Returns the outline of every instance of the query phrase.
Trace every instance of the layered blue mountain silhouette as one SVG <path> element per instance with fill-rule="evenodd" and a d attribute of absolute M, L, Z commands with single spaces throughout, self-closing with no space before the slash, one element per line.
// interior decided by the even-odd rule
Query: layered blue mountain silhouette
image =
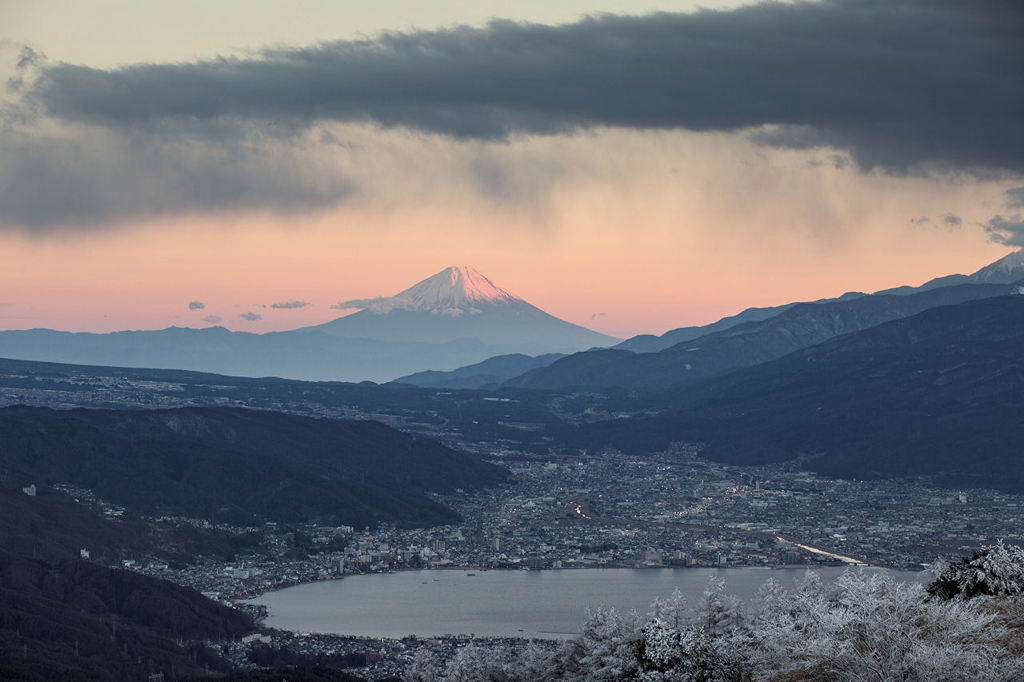
<path fill-rule="evenodd" d="M 417 371 L 453 369 L 497 355 L 513 353 L 537 354 L 570 352 L 617 343 L 616 339 L 559 319 L 500 288 L 470 266 L 450 267 L 393 296 L 350 303 L 361 310 L 320 326 L 261 334 L 234 332 L 218 326 L 201 329 L 173 327 L 149 331 L 124 331 L 105 334 L 73 333 L 44 329 L 0 332 L 0 357 L 78 364 L 184 369 L 242 376 L 275 376 L 307 380 L 384 381 Z"/>

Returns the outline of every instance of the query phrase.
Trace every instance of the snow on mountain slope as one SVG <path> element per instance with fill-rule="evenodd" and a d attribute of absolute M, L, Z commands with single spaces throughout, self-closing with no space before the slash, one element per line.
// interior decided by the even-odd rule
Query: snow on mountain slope
<path fill-rule="evenodd" d="M 990 264 L 980 269 L 969 277 L 970 281 L 982 283 L 1009 283 L 1024 279 L 1024 250 L 1019 250 L 1009 254 Z"/>
<path fill-rule="evenodd" d="M 374 299 L 366 309 L 375 314 L 386 314 L 396 309 L 415 310 L 450 316 L 479 313 L 482 306 L 521 303 L 526 303 L 495 284 L 474 268 L 464 265 L 449 267 L 390 298 Z"/>
<path fill-rule="evenodd" d="M 297 331 L 318 331 L 334 336 L 392 341 L 438 343 L 470 339 L 502 347 L 504 352 L 519 352 L 533 355 L 552 352 L 568 352 L 611 345 L 618 340 L 553 316 L 510 293 L 470 266 L 451 266 L 392 296 L 348 301 L 337 304 L 337 308 L 360 308 L 360 310 L 327 323 Z"/>

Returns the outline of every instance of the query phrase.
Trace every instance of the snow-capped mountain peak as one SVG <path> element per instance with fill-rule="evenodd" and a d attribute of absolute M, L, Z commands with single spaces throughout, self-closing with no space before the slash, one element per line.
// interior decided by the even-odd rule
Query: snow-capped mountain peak
<path fill-rule="evenodd" d="M 567 352 L 616 343 L 615 339 L 557 318 L 503 289 L 474 268 L 465 265 L 449 267 L 392 296 L 344 301 L 333 306 L 338 309 L 360 309 L 329 322 L 300 330 L 342 337 L 383 340 L 405 343 L 464 344 L 477 349 L 483 344 L 496 350 L 490 354 Z"/>
<path fill-rule="evenodd" d="M 452 309 L 464 309 L 476 307 L 482 304 L 487 305 L 510 303 L 520 301 L 517 297 L 497 286 L 473 267 L 463 265 L 449 267 L 394 296 L 393 300 L 408 303 L 412 309 L 442 312 Z"/>
<path fill-rule="evenodd" d="M 1007 283 L 1024 278 L 1024 248 L 1011 253 L 982 268 L 969 277 L 972 281 L 981 282 L 992 282 Z"/>
<path fill-rule="evenodd" d="M 481 308 L 512 304 L 526 304 L 522 300 L 496 285 L 473 267 L 464 265 L 450 267 L 391 297 L 349 302 L 352 307 L 362 308 L 373 314 L 386 314 L 396 310 L 411 310 L 456 317 L 480 312 Z"/>

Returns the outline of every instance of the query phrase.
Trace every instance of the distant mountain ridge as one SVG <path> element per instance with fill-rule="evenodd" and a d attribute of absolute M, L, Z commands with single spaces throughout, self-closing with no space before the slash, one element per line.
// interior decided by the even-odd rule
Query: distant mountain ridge
<path fill-rule="evenodd" d="M 498 355 L 564 353 L 615 344 L 619 340 L 557 318 L 499 288 L 472 267 L 451 267 L 389 298 L 347 302 L 363 310 L 321 325 L 289 331 L 260 334 L 230 331 L 220 326 L 200 329 L 174 327 L 149 331 L 123 331 L 106 334 L 76 333 L 39 329 L 0 332 L 0 357 L 49 362 L 188 370 L 253 377 L 276 376 L 300 380 L 383 381 L 425 370 L 450 370 Z"/>
<path fill-rule="evenodd" d="M 892 320 L 910 316 L 934 307 L 1017 292 L 1019 284 L 965 284 L 902 295 L 873 295 L 822 303 L 798 304 L 771 318 L 743 324 L 677 344 L 659 352 L 638 354 L 614 349 L 577 353 L 507 381 L 506 387 L 558 390 L 608 388 L 616 387 L 635 390 L 657 390 L 684 386 L 737 369 L 769 361 L 840 335 L 858 331 Z"/>
<path fill-rule="evenodd" d="M 562 354 L 548 354 L 537 356 L 530 356 L 522 354 L 511 354 L 492 357 L 482 362 L 445 372 L 437 371 L 425 371 L 396 379 L 393 383 L 403 383 L 423 387 L 455 389 L 472 389 L 493 388 L 532 369 L 544 367 L 566 356 Z"/>
<path fill-rule="evenodd" d="M 771 318 L 797 305 L 801 305 L 806 302 L 793 302 L 777 306 L 748 308 L 735 315 L 726 317 L 707 325 L 683 327 L 671 330 L 659 336 L 651 335 L 640 335 L 632 337 L 612 347 L 617 350 L 626 350 L 636 353 L 647 353 L 660 351 L 682 342 L 697 338 L 704 335 L 725 330 L 749 322 L 755 322 Z M 819 300 L 805 303 L 827 303 L 835 301 L 843 301 L 861 297 L 867 295 L 860 292 L 849 292 L 837 298 Z"/>
<path fill-rule="evenodd" d="M 628 357 L 614 351 L 628 351 L 635 354 L 658 353 L 679 344 L 745 324 L 771 319 L 796 306 L 850 301 L 867 296 L 900 295 L 911 295 L 935 289 L 963 284 L 1007 284 L 1024 280 L 1024 249 L 1007 255 L 969 275 L 951 275 L 933 279 L 919 286 L 904 286 L 868 294 L 860 292 L 848 292 L 836 298 L 827 298 L 805 303 L 793 302 L 771 307 L 746 309 L 735 315 L 725 317 L 711 324 L 673 329 L 659 336 L 647 334 L 637 335 L 608 348 L 591 351 L 586 360 L 593 377 L 581 379 L 583 385 L 602 385 L 602 363 L 611 363 Z M 495 376 L 481 376 L 476 379 L 467 378 L 477 371 L 468 366 L 445 373 L 418 373 L 410 380 L 424 386 L 453 387 L 448 381 L 463 382 L 457 387 L 476 388 L 491 384 Z M 553 363 L 558 357 L 548 356 L 548 362 L 537 359 L 520 362 L 525 371 L 538 370 Z M 517 377 L 505 376 L 510 385 L 521 385 Z M 402 382 L 411 378 L 403 377 Z"/>
<path fill-rule="evenodd" d="M 359 381 L 363 380 L 386 381 L 401 375 L 429 368 L 452 368 L 516 350 L 515 346 L 489 345 L 473 339 L 465 339 L 443 343 L 420 343 L 330 336 L 322 332 L 274 332 L 263 334 L 230 331 L 222 327 L 194 328 L 170 327 L 162 330 L 113 332 L 108 334 L 75 333 L 43 329 L 0 331 L 0 358 L 73 364 L 185 370 L 250 377 L 278 377 L 307 380 Z"/>
<path fill-rule="evenodd" d="M 875 292 L 879 294 L 904 294 L 967 283 L 990 284 L 1004 284 L 1024 280 L 1024 250 L 1019 250 L 1006 255 L 990 264 L 981 268 L 970 275 L 955 274 L 934 278 L 917 287 L 903 286 Z"/>
<path fill-rule="evenodd" d="M 693 384 L 687 391 L 651 395 L 650 403 L 669 408 L 655 417 L 602 421 L 582 428 L 579 447 L 615 446 L 630 452 L 655 452 L 674 442 L 703 442 L 710 458 L 737 464 L 761 464 L 805 456 L 812 471 L 848 478 L 935 475 L 945 485 L 989 487 L 1016 492 L 1024 492 L 1024 420 L 1019 419 L 1024 407 L 1024 294 L 973 299 L 955 305 L 941 306 L 832 339 L 781 358 Z"/>
<path fill-rule="evenodd" d="M 623 341 L 612 348 L 640 353 L 658 352 L 678 343 L 711 333 L 721 331 L 743 323 L 767 319 L 801 303 L 793 302 L 776 306 L 760 308 L 748 308 L 735 315 L 725 317 L 711 324 L 686 327 L 671 330 L 659 335 L 638 335 Z M 937 288 L 969 283 L 1004 284 L 1024 280 L 1024 250 L 1018 250 L 1003 257 L 969 275 L 955 274 L 935 278 L 918 286 L 907 285 L 874 292 L 874 296 L 890 294 L 906 295 Z M 838 297 L 821 299 L 808 303 L 827 303 L 852 299 L 867 295 L 861 292 L 848 292 Z"/>

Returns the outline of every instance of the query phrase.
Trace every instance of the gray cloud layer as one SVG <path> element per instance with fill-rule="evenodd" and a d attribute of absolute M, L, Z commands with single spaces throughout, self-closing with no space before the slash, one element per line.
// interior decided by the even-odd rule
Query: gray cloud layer
<path fill-rule="evenodd" d="M 987 233 L 992 241 L 1009 246 L 1024 247 L 1024 216 L 1019 212 L 1009 215 L 997 214 L 981 225 Z M 1006 204 L 1008 209 L 1024 209 L 1024 187 L 1011 188 L 1006 193 Z"/>
<path fill-rule="evenodd" d="M 1024 218 L 1019 214 L 1007 217 L 998 214 L 983 224 L 984 229 L 988 232 L 990 239 L 995 242 L 1009 246 L 1024 247 Z"/>
<path fill-rule="evenodd" d="M 0 131 L 0 223 L 43 229 L 66 225 L 89 225 L 198 211 L 266 209 L 281 212 L 305 212 L 336 204 L 355 191 L 348 180 L 335 173 L 322 172 L 312 163 L 303 163 L 303 147 L 268 141 L 250 126 L 239 124 L 246 132 L 224 139 L 179 130 L 173 123 L 145 131 L 90 130 L 79 134 L 45 135 L 20 130 Z"/>
<path fill-rule="evenodd" d="M 193 300 L 189 302 L 188 307 L 190 311 L 199 310 L 205 309 L 205 304 L 201 301 L 197 300 Z"/>
<path fill-rule="evenodd" d="M 816 3 L 769 3 L 732 10 L 628 17 L 607 15 L 557 27 L 499 21 L 484 27 L 385 35 L 373 40 L 333 42 L 304 48 L 266 50 L 249 56 L 180 64 L 141 64 L 108 70 L 48 62 L 37 52 L 22 49 L 8 90 L 15 104 L 0 104 L 0 224 L 44 231 L 67 226 L 93 226 L 193 212 L 244 210 L 303 212 L 327 209 L 362 193 L 343 163 L 355 148 L 331 140 L 322 123 L 350 122 L 407 128 L 461 139 L 508 140 L 520 135 L 570 133 L 597 127 L 745 132 L 762 144 L 798 148 L 829 146 L 843 151 L 826 157 L 836 167 L 881 168 L 891 173 L 945 171 L 1024 173 L 1024 91 L 1022 87 L 1024 4 L 1002 0 L 828 0 Z M 484 155 L 475 163 L 452 171 L 460 182 L 499 205 L 521 206 L 557 182 L 563 169 Z"/>
<path fill-rule="evenodd" d="M 118 126 L 145 126 L 178 118 L 205 120 L 238 117 L 302 126 L 319 119 L 374 122 L 467 138 L 503 139 L 514 133 L 558 133 L 593 126 L 735 130 L 772 124 L 757 137 L 763 143 L 793 147 L 828 145 L 846 149 L 862 168 L 881 167 L 898 172 L 934 165 L 951 168 L 1024 170 L 1024 89 L 1022 83 L 1024 8 L 1018 3 L 1001 0 L 967 3 L 957 0 L 830 0 L 818 3 L 770 3 L 732 10 L 634 17 L 604 16 L 556 27 L 498 21 L 485 27 L 386 35 L 374 40 L 328 43 L 302 49 L 274 49 L 246 59 L 229 58 L 190 64 L 144 64 L 107 71 L 65 64 L 46 67 L 32 94 L 50 114 L 66 119 Z"/>
<path fill-rule="evenodd" d="M 257 321 L 262 319 L 262 315 L 257 313 L 250 312 L 240 313 L 240 318 L 247 321 Z"/>

